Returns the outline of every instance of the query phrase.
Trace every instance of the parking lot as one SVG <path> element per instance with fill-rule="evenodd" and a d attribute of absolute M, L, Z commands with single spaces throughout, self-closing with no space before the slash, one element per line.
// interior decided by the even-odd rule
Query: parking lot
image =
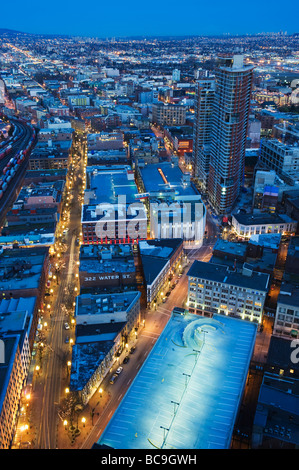
<path fill-rule="evenodd" d="M 217 316 L 213 319 L 191 315 L 184 317 L 172 317 L 117 409 L 104 432 L 99 442 L 117 449 L 160 448 L 225 448 L 229 445 L 236 412 L 246 378 L 250 354 L 253 347 L 256 329 L 255 325 L 230 318 Z"/>

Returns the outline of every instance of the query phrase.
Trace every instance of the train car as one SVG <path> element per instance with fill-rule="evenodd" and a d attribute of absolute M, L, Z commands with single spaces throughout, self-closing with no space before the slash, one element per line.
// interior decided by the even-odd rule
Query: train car
<path fill-rule="evenodd" d="M 7 156 L 10 151 L 12 147 L 10 144 L 5 150 L 4 148 L 2 152 L 0 152 L 0 160 L 4 158 L 6 156 Z"/>

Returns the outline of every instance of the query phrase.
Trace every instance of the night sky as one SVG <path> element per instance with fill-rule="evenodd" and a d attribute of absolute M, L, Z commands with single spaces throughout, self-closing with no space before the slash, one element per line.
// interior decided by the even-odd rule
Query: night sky
<path fill-rule="evenodd" d="M 5 28 L 32 33 L 59 34 L 89 36 L 103 38 L 110 37 L 174 35 L 172 36 L 189 35 L 238 34 L 252 34 L 262 32 L 277 32 L 282 31 L 291 34 L 298 31 L 298 7 L 295 2 L 287 3 L 276 0 L 270 2 L 263 0 L 212 0 L 191 0 L 186 2 L 175 0 L 152 0 L 148 1 L 128 0 L 116 0 L 112 1 L 90 0 L 85 1 L 73 0 L 52 0 L 43 2 L 39 0 L 14 0 L 13 2 L 5 1 L 1 2 L 0 19 L 0 28 Z"/>

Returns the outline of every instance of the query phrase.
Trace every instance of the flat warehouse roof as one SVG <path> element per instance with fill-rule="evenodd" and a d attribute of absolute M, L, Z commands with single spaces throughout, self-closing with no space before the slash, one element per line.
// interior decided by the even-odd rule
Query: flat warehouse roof
<path fill-rule="evenodd" d="M 149 356 L 146 360 L 108 425 L 98 443 L 117 449 L 208 449 L 229 448 L 234 424 L 242 396 L 256 335 L 256 325 L 245 321 L 218 315 L 211 318 L 201 317 L 187 313 L 183 316 L 178 314 L 172 316 Z"/>
<path fill-rule="evenodd" d="M 145 167 L 140 170 L 142 179 L 147 192 L 159 191 L 163 192 L 168 187 L 168 183 L 172 189 L 177 191 L 180 196 L 193 196 L 198 194 L 195 188 L 192 184 L 183 185 L 182 179 L 184 175 L 182 171 L 178 166 L 174 165 L 169 162 L 161 162 L 163 163 L 145 165 Z"/>
<path fill-rule="evenodd" d="M 87 174 L 90 179 L 90 188 L 95 191 L 96 204 L 100 204 L 102 202 L 107 202 L 115 205 L 118 201 L 118 196 L 126 196 L 126 202 L 131 203 L 136 201 L 135 195 L 138 191 L 134 179 L 130 180 L 127 175 L 127 168 L 121 171 L 111 170 L 101 171 L 101 166 L 97 172 L 95 169 L 97 167 L 87 167 Z"/>

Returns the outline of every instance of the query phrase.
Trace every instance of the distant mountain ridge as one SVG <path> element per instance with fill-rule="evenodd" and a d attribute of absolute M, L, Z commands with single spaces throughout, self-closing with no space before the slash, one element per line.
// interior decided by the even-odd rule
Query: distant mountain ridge
<path fill-rule="evenodd" d="M 4 28 L 0 28 L 0 34 L 5 34 L 3 33 L 12 34 L 25 34 L 27 33 L 23 33 L 23 32 L 10 29 Z"/>
<path fill-rule="evenodd" d="M 3 35 L 8 36 L 23 35 L 30 36 L 49 37 L 67 37 L 67 35 L 59 34 L 52 34 L 32 33 L 28 32 L 20 31 L 4 28 L 0 28 L 0 36 Z"/>

